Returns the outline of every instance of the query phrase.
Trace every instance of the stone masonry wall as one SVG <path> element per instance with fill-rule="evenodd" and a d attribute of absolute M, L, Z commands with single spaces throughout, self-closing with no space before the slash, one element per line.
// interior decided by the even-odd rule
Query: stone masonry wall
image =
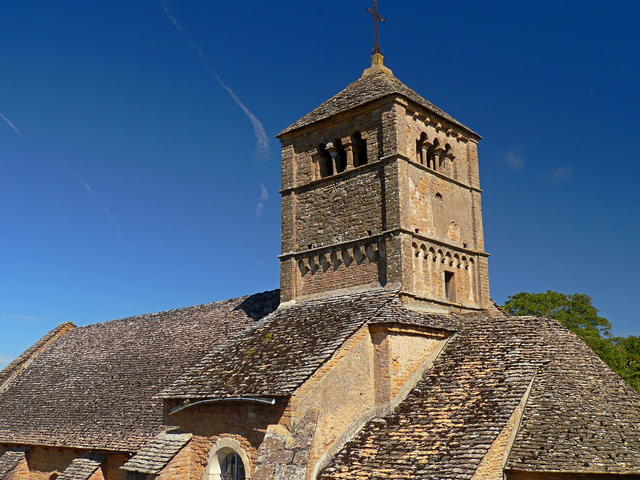
<path fill-rule="evenodd" d="M 282 179 L 282 186 L 283 190 L 308 184 L 320 178 L 318 146 L 333 142 L 346 140 L 356 132 L 360 133 L 367 146 L 367 156 L 370 163 L 376 161 L 382 156 L 381 119 L 388 107 L 382 102 L 377 102 L 356 112 L 348 112 L 288 135 L 282 138 L 283 150 Z"/>
<path fill-rule="evenodd" d="M 480 307 L 480 294 L 478 290 L 479 273 L 477 268 L 479 257 L 457 249 L 447 248 L 442 245 L 414 238 L 412 242 L 412 275 L 413 283 L 409 286 L 414 294 L 422 298 L 432 299 L 442 303 L 448 303 L 471 307 Z M 447 299 L 445 285 L 445 273 L 453 274 L 452 289 L 455 293 L 453 299 Z"/>
<path fill-rule="evenodd" d="M 31 446 L 27 453 L 27 461 L 14 472 L 12 478 L 7 480 L 49 480 L 52 476 L 61 474 L 71 463 L 75 459 L 89 452 L 75 449 Z M 119 468 L 130 458 L 127 455 L 119 453 L 102 453 L 107 458 L 102 465 L 92 476 L 90 480 L 124 480 L 127 473 Z"/>
<path fill-rule="evenodd" d="M 229 438 L 238 442 L 249 459 L 247 475 L 251 478 L 253 468 L 257 463 L 258 451 L 264 440 L 269 425 L 288 424 L 286 404 L 279 403 L 274 406 L 231 402 L 193 407 L 167 418 L 168 422 L 184 431 L 193 432 L 193 437 L 189 444 L 173 459 L 163 472 L 162 480 L 200 480 L 204 478 L 211 451 L 217 441 L 223 438 Z"/>
<path fill-rule="evenodd" d="M 285 477 L 312 480 L 315 474 L 342 444 L 356 432 L 364 422 L 390 408 L 393 402 L 408 392 L 408 382 L 417 381 L 416 373 L 435 356 L 444 342 L 444 338 L 435 337 L 419 328 L 398 329 L 384 324 L 373 327 L 365 326 L 349 339 L 341 349 L 297 391 L 291 401 L 291 430 L 294 435 L 301 435 L 307 438 L 311 429 L 313 434 L 309 441 L 309 449 L 305 460 L 308 466 L 304 477 L 300 471 L 297 477 Z M 300 450 L 297 455 L 302 462 L 303 454 Z M 315 419 L 315 424 L 311 427 L 309 419 Z"/>
<path fill-rule="evenodd" d="M 379 101 L 367 106 L 295 132 L 282 138 L 282 235 L 281 288 L 283 302 L 323 292 L 368 285 L 379 287 L 386 283 L 386 266 L 379 253 L 384 251 L 385 242 L 375 241 L 375 252 L 367 251 L 371 244 L 370 238 L 375 237 L 384 231 L 388 182 L 384 165 L 378 163 L 388 145 L 396 140 L 382 126 L 397 121 L 392 105 L 387 101 Z M 339 141 L 350 150 L 350 162 L 346 171 L 322 178 L 320 174 L 321 151 L 318 146 Z M 368 164 L 362 166 L 356 165 L 357 151 L 353 140 L 355 132 L 359 132 L 366 143 Z M 321 252 L 306 252 L 331 245 L 340 248 Z"/>
<path fill-rule="evenodd" d="M 296 203 L 295 242 L 293 248 L 298 251 L 302 249 L 324 246 L 377 234 L 382 231 L 382 202 L 384 201 L 379 171 L 375 166 L 363 167 L 350 175 L 328 180 L 311 189 L 306 189 L 298 193 L 295 198 Z"/>
<path fill-rule="evenodd" d="M 418 143 L 422 134 L 426 135 L 426 141 L 430 143 L 437 139 L 440 146 L 444 147 L 448 145 L 451 149 L 450 154 L 454 157 L 452 161 L 446 163 L 440 171 L 449 177 L 469 185 L 473 169 L 471 165 L 468 153 L 468 145 L 470 141 L 465 135 L 447 125 L 442 123 L 422 109 L 414 109 L 408 106 L 403 117 L 402 134 L 406 139 L 405 148 L 398 152 L 417 164 L 421 162 L 421 152 Z"/>
<path fill-rule="evenodd" d="M 22 461 L 18 466 L 9 476 L 6 480 L 24 480 L 29 479 L 29 472 L 28 465 L 26 461 Z"/>
<path fill-rule="evenodd" d="M 475 234 L 475 224 L 472 192 L 468 189 L 441 177 L 434 176 L 424 168 L 410 163 L 403 178 L 403 189 L 404 196 L 402 225 L 405 229 L 430 238 L 450 245 L 473 250 L 477 249 Z"/>
<path fill-rule="evenodd" d="M 80 456 L 79 452 L 68 449 L 49 448 L 41 447 L 36 447 L 30 449 L 27 455 L 27 461 L 29 469 L 29 473 L 28 480 L 49 480 L 50 476 L 55 473 L 59 474 L 67 468 L 76 457 Z"/>
<path fill-rule="evenodd" d="M 298 279 L 298 292 L 300 296 L 312 295 L 320 292 L 334 290 L 363 285 L 371 285 L 377 287 L 384 283 L 386 277 L 385 270 L 385 244 L 382 238 L 373 238 L 335 248 L 325 249 L 298 255 L 297 271 Z"/>
<path fill-rule="evenodd" d="M 311 411 L 318 412 L 317 426 L 314 434 L 308 461 L 311 468 L 322 455 L 341 435 L 345 433 L 364 412 L 375 407 L 375 392 L 374 348 L 368 327 L 364 326 L 352 337 L 345 344 L 327 364 L 302 386 L 292 399 L 292 419 L 295 432 L 297 419 L 302 419 Z"/>

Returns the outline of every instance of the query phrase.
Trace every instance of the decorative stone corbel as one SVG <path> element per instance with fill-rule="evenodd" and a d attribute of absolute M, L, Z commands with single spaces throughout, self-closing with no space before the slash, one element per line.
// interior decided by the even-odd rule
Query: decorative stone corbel
<path fill-rule="evenodd" d="M 344 249 L 341 254 L 343 263 L 344 263 L 345 267 L 349 267 L 353 261 L 353 257 L 350 252 L 350 249 Z"/>
<path fill-rule="evenodd" d="M 366 251 L 366 255 L 370 262 L 374 262 L 377 258 L 377 252 L 375 248 L 375 244 L 368 244 L 365 249 Z"/>
<path fill-rule="evenodd" d="M 304 277 L 309 270 L 310 270 L 307 263 L 306 264 L 305 259 L 302 259 L 298 260 L 298 266 L 302 277 Z"/>
<path fill-rule="evenodd" d="M 336 250 L 332 250 L 330 254 L 330 257 L 332 265 L 334 269 L 334 270 L 338 270 L 342 262 L 342 261 Z"/>
<path fill-rule="evenodd" d="M 319 256 L 319 264 L 321 268 L 323 273 L 327 271 L 330 267 L 331 265 L 328 259 L 327 258 L 327 254 L 322 252 Z"/>
<path fill-rule="evenodd" d="M 361 246 L 354 246 L 353 249 L 353 255 L 355 260 L 358 265 L 362 264 L 362 263 L 366 257 L 361 248 Z"/>

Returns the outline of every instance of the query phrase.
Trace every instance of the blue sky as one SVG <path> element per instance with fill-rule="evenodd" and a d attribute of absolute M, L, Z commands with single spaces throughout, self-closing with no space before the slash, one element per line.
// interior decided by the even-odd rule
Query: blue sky
<path fill-rule="evenodd" d="M 285 0 L 273 2 L 166 1 L 112 0 L 108 2 L 5 0 L 0 8 L 0 164 L 0 292 L 0 366 L 62 321 L 84 324 L 211 301 L 278 287 L 279 239 L 279 149 L 273 135 L 357 78 L 368 63 L 372 36 L 367 0 L 304 2 Z M 638 150 L 640 46 L 634 23 L 640 15 L 640 1 L 550 1 L 530 2 L 462 0 L 456 3 L 383 0 L 383 46 L 388 64 L 403 81 L 485 137 L 480 149 L 487 248 L 491 255 L 492 294 L 500 302 L 515 292 L 553 290 L 589 293 L 620 335 L 640 335 L 636 303 L 640 262 L 635 251 L 640 233 L 636 186 L 640 171 Z"/>

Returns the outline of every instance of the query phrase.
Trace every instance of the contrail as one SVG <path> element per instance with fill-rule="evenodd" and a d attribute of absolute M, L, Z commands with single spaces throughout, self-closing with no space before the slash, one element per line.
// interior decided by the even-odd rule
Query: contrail
<path fill-rule="evenodd" d="M 161 5 L 166 15 L 178 31 L 182 32 L 183 31 L 183 27 L 172 14 L 166 1 L 162 0 L 164 1 L 161 1 Z"/>
<path fill-rule="evenodd" d="M 93 190 L 91 186 L 86 181 L 79 177 L 75 174 L 68 168 L 64 167 L 68 174 L 81 185 L 83 186 L 93 199 L 98 206 L 102 209 L 105 215 L 110 222 L 113 226 L 117 234 L 121 237 L 121 231 L 119 226 L 117 222 L 108 209 L 100 200 Z"/>
<path fill-rule="evenodd" d="M 265 185 L 261 184 L 261 193 L 259 199 L 259 201 L 265 201 L 269 199 L 269 193 Z"/>
<path fill-rule="evenodd" d="M 256 205 L 256 216 L 262 216 L 265 207 L 264 202 L 266 202 L 269 198 L 269 193 L 266 187 L 262 184 L 261 185 L 261 192 Z"/>
<path fill-rule="evenodd" d="M 218 75 L 214 75 L 218 82 L 229 94 L 235 103 L 240 107 L 251 122 L 253 126 L 255 135 L 258 141 L 257 152 L 260 157 L 264 158 L 268 156 L 270 148 L 270 142 L 262 123 L 246 106 L 239 98 L 231 88 L 224 83 Z"/>
<path fill-rule="evenodd" d="M 173 15 L 166 0 L 161 0 L 161 5 L 165 14 L 177 31 L 186 37 L 189 45 L 194 51 L 201 61 L 207 71 L 230 96 L 236 105 L 240 108 L 250 121 L 253 127 L 257 142 L 257 156 L 260 158 L 267 158 L 270 152 L 270 139 L 266 132 L 262 123 L 241 100 L 233 90 L 223 82 L 221 78 L 212 67 L 208 58 L 202 49 L 185 31 L 183 26 Z"/>
<path fill-rule="evenodd" d="M 22 138 L 26 138 L 24 136 L 14 124 L 11 120 L 6 117 L 1 111 L 0 114 L 0 119 L 1 117 L 15 133 Z"/>

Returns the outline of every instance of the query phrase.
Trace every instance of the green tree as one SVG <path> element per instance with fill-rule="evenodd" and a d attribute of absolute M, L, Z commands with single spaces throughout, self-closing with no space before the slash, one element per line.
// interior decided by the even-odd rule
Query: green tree
<path fill-rule="evenodd" d="M 543 293 L 535 293 L 523 292 L 510 296 L 503 307 L 508 314 L 515 315 L 527 315 L 547 317 L 558 320 L 587 343 L 605 362 L 634 388 L 640 392 L 640 337 L 615 337 L 611 335 L 612 324 L 605 318 L 600 315 L 590 296 L 583 294 L 572 294 L 568 295 L 553 291 L 548 291 Z"/>

